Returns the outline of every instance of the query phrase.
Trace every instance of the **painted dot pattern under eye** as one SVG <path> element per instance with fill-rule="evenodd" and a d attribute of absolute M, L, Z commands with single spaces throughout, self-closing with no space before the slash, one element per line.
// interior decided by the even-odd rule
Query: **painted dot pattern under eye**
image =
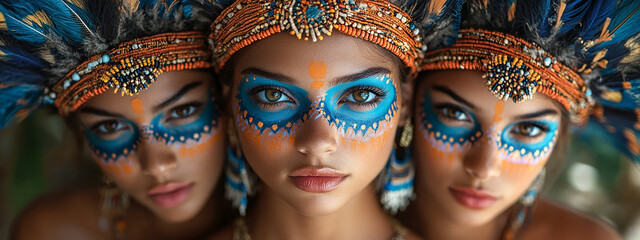
<path fill-rule="evenodd" d="M 273 135 L 282 131 L 283 134 L 291 134 L 292 129 L 310 118 L 325 117 L 330 125 L 336 127 L 345 137 L 349 131 L 355 136 L 364 137 L 368 130 L 372 129 L 376 132 L 383 125 L 391 121 L 398 109 L 396 93 L 396 89 L 393 82 L 388 74 L 380 74 L 331 87 L 323 96 L 312 102 L 309 98 L 309 92 L 295 86 L 255 75 L 249 75 L 243 76 L 236 96 L 238 103 L 236 110 L 237 122 L 242 123 L 239 127 L 247 127 L 258 130 L 261 134 L 266 131 Z M 346 95 L 358 94 L 359 89 L 352 93 L 346 91 L 362 86 L 375 87 L 385 92 L 385 96 L 379 96 L 380 101 L 366 111 L 360 111 L 340 101 Z M 286 94 L 290 94 L 295 103 L 280 103 L 277 110 L 270 110 L 261 106 L 252 96 L 252 89 L 261 88 L 267 86 L 286 89 Z M 370 99 L 374 93 L 369 91 L 364 91 L 366 96 Z"/>
<path fill-rule="evenodd" d="M 275 134 L 281 132 L 286 135 L 291 133 L 295 126 L 300 124 L 310 116 L 312 109 L 311 102 L 307 97 L 307 91 L 289 84 L 284 83 L 255 75 L 244 75 L 236 96 L 238 103 L 236 109 L 236 123 L 242 123 L 239 130 L 246 130 L 245 127 L 248 128 L 258 130 L 260 134 L 267 132 L 271 134 Z M 284 93 L 270 89 L 261 90 L 261 92 L 273 91 L 281 94 L 278 99 L 290 93 L 296 102 L 294 103 L 280 103 L 284 107 L 276 111 L 265 109 L 253 97 L 253 89 L 266 86 L 275 87 L 285 89 L 289 92 Z"/>
<path fill-rule="evenodd" d="M 163 113 L 153 118 L 149 125 L 146 125 L 141 129 L 132 121 L 125 119 L 119 119 L 129 125 L 130 129 L 122 133 L 116 139 L 106 140 L 101 138 L 86 127 L 83 127 L 83 132 L 88 143 L 89 148 L 100 158 L 106 162 L 115 161 L 120 158 L 125 158 L 137 150 L 138 147 L 142 142 L 144 136 L 152 136 L 155 140 L 166 144 L 185 143 L 190 140 L 198 141 L 205 135 L 218 128 L 218 121 L 219 115 L 216 100 L 209 94 L 209 99 L 203 107 L 202 111 L 197 119 L 191 123 L 173 126 L 165 124 L 163 121 L 167 117 Z"/>
<path fill-rule="evenodd" d="M 390 126 L 389 124 L 399 109 L 397 97 L 397 91 L 393 80 L 390 74 L 380 74 L 341 84 L 330 89 L 326 92 L 325 96 L 321 98 L 318 104 L 318 111 L 328 120 L 330 124 L 341 130 L 344 137 L 351 137 L 346 135 L 350 129 L 353 133 L 353 137 L 360 137 L 366 140 L 368 138 L 367 133 L 371 129 L 373 135 L 379 134 L 378 130 L 384 126 Z M 340 103 L 340 97 L 348 91 L 361 86 L 376 87 L 386 94 L 383 96 L 377 96 L 380 98 L 374 107 L 366 111 L 359 111 L 352 108 L 347 104 Z M 369 94 L 376 94 L 371 92 L 364 90 Z M 355 94 L 362 90 L 356 90 Z"/>
<path fill-rule="evenodd" d="M 452 152 L 462 152 L 474 147 L 480 147 L 485 144 L 495 144 L 498 148 L 498 157 L 510 162 L 520 164 L 537 165 L 542 160 L 547 158 L 552 150 L 557 140 L 558 126 L 557 121 L 542 121 L 541 123 L 550 128 L 548 132 L 543 139 L 535 143 L 524 143 L 516 139 L 511 136 L 511 130 L 516 127 L 520 122 L 511 124 L 502 129 L 498 129 L 492 126 L 483 131 L 476 118 L 470 111 L 466 111 L 467 116 L 474 124 L 471 128 L 456 126 L 450 126 L 444 123 L 438 118 L 438 114 L 432 105 L 431 97 L 429 93 L 425 92 L 421 106 L 421 123 L 423 131 L 423 137 L 435 148 L 439 151 L 447 153 Z"/>

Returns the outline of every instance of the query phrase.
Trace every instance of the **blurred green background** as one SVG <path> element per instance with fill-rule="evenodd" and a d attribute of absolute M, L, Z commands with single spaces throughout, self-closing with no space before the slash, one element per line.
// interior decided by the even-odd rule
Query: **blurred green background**
<path fill-rule="evenodd" d="M 0 239 L 6 239 L 13 220 L 25 206 L 38 197 L 49 192 L 72 188 L 97 187 L 102 176 L 98 168 L 89 157 L 86 150 L 79 147 L 71 132 L 67 128 L 61 118 L 51 109 L 45 107 L 21 123 L 0 131 L 0 217 Z M 640 169 L 618 153 L 602 139 L 574 136 L 568 155 L 556 180 L 546 193 L 547 197 L 610 223 L 627 239 L 640 239 Z"/>

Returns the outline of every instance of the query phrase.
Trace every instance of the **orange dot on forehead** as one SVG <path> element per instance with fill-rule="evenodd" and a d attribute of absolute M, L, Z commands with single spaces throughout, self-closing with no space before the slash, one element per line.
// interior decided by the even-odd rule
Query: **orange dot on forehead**
<path fill-rule="evenodd" d="M 318 80 L 311 82 L 311 88 L 314 89 L 318 89 L 322 88 L 325 83 L 325 81 Z"/>
<path fill-rule="evenodd" d="M 326 76 L 327 70 L 326 64 L 324 62 L 320 61 L 312 61 L 309 63 L 308 70 L 309 76 L 313 79 L 322 79 Z"/>
<path fill-rule="evenodd" d="M 142 114 L 143 104 L 141 99 L 136 97 L 132 100 L 131 101 L 131 107 L 133 111 L 137 114 Z"/>
<path fill-rule="evenodd" d="M 501 115 L 502 115 L 504 110 L 504 106 L 505 102 L 503 101 L 498 101 L 495 105 L 494 112 L 494 116 L 493 120 L 494 122 L 498 122 L 502 120 Z"/>

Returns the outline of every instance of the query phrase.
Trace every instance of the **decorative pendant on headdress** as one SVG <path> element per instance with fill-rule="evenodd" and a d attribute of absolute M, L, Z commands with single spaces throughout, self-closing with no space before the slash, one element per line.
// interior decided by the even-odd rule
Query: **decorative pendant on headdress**
<path fill-rule="evenodd" d="M 535 71 L 524 64 L 523 60 L 506 55 L 499 54 L 494 56 L 493 58 L 483 63 L 486 68 L 487 66 L 487 71 L 483 76 L 490 91 L 498 98 L 505 101 L 511 98 L 514 102 L 518 103 L 532 98 L 538 87 L 541 83 L 541 76 Z M 544 65 L 547 65 L 546 60 Z"/>

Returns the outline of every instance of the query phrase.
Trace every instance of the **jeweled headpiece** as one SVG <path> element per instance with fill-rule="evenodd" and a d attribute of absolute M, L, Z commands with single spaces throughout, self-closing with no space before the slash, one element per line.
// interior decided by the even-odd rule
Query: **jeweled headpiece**
<path fill-rule="evenodd" d="M 290 33 L 300 39 L 315 41 L 322 40 L 324 36 L 330 36 L 334 30 L 372 42 L 388 50 L 398 57 L 415 73 L 418 69 L 423 49 L 421 41 L 420 27 L 415 24 L 410 15 L 397 6 L 388 1 L 350 0 L 287 0 L 283 1 L 269 0 L 237 0 L 223 11 L 216 19 L 212 25 L 212 32 L 211 37 L 216 44 L 214 49 L 216 69 L 220 70 L 231 56 L 239 50 L 255 42 L 280 32 Z"/>
<path fill-rule="evenodd" d="M 590 1 L 586 0 L 525 0 L 511 1 L 469 0 L 463 8 L 460 30 L 452 37 L 458 40 L 452 45 L 427 52 L 422 66 L 423 70 L 465 69 L 482 71 L 488 89 L 498 98 L 518 102 L 530 99 L 537 92 L 544 94 L 560 103 L 568 112 L 574 123 L 585 123 L 590 120 L 605 131 L 603 136 L 635 161 L 640 162 L 640 64 L 640 30 L 637 26 L 640 22 L 640 2 L 631 0 Z"/>
<path fill-rule="evenodd" d="M 129 95 L 136 94 L 145 89 L 163 72 L 171 71 L 209 68 L 212 54 L 206 30 L 210 22 L 198 20 L 197 10 L 183 0 L 154 0 L 150 1 L 116 0 L 95 1 L 83 0 L 41 0 L 37 1 L 4 1 L 0 3 L 0 96 L 0 128 L 12 120 L 20 120 L 42 104 L 53 104 L 63 116 L 76 110 L 89 99 L 110 89 Z"/>

